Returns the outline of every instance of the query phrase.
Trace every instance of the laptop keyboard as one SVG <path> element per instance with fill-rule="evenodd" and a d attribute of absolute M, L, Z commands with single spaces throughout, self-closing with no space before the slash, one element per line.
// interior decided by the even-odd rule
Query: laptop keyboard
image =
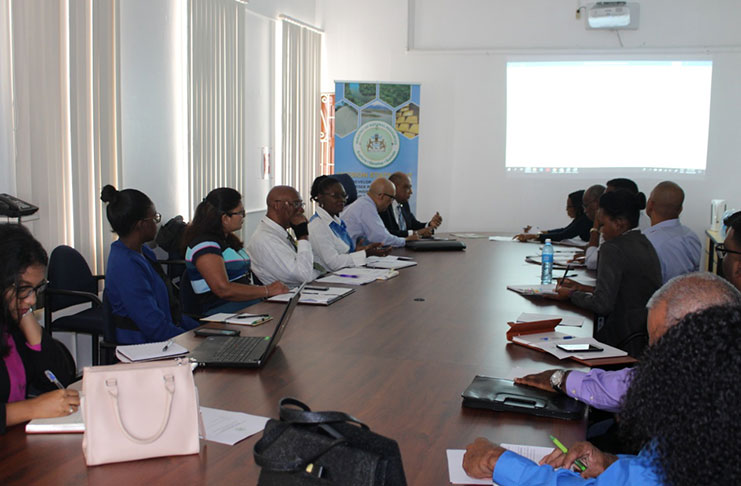
<path fill-rule="evenodd" d="M 252 359 L 248 359 L 253 351 L 261 342 L 265 341 L 265 337 L 255 337 L 251 338 L 231 339 L 225 339 L 226 342 L 215 352 L 214 357 L 215 360 L 221 362 L 241 362 L 252 361 Z"/>

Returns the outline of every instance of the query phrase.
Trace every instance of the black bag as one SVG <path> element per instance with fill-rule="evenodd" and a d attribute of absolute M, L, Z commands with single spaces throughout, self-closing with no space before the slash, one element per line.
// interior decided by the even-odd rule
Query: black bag
<path fill-rule="evenodd" d="M 254 459 L 262 469 L 257 486 L 405 486 L 406 482 L 399 447 L 395 441 L 371 432 L 367 426 L 348 414 L 340 412 L 312 412 L 307 405 L 293 398 L 284 398 L 280 400 L 279 411 L 280 420 L 271 419 L 267 423 L 262 437 L 254 446 Z M 300 409 L 285 406 L 294 405 Z"/>

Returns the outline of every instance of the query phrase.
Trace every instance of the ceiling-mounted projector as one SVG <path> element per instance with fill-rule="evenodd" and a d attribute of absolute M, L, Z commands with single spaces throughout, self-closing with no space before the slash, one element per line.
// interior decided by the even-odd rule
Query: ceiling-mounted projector
<path fill-rule="evenodd" d="M 638 23 L 639 3 L 620 1 L 607 1 L 605 2 L 597 2 L 587 7 L 587 28 L 592 29 L 638 29 Z"/>

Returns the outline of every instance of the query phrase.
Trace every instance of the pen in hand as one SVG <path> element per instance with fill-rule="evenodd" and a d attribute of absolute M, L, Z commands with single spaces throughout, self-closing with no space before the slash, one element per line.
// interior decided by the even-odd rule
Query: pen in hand
<path fill-rule="evenodd" d="M 549 437 L 559 450 L 561 450 L 564 454 L 568 453 L 568 449 L 555 437 L 551 434 Z M 581 471 L 585 471 L 587 469 L 585 465 L 578 459 L 577 458 L 574 462 L 575 465 L 580 468 Z"/>
<path fill-rule="evenodd" d="M 48 369 L 44 371 L 44 374 L 48 380 L 52 383 L 59 389 L 66 389 L 56 377 L 53 372 Z"/>
<path fill-rule="evenodd" d="M 555 290 L 557 291 L 562 284 L 563 284 L 567 277 L 570 270 L 570 264 L 567 264 L 564 274 L 562 278 L 557 284 Z"/>
<path fill-rule="evenodd" d="M 163 348 L 162 349 L 163 352 L 167 351 L 170 346 L 171 345 L 173 344 L 173 340 L 168 340 L 165 344 Z"/>

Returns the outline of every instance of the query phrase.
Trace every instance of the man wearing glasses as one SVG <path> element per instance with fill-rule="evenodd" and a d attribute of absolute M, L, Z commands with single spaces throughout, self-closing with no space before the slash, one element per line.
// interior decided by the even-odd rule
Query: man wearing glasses
<path fill-rule="evenodd" d="M 726 237 L 723 244 L 716 246 L 717 256 L 722 262 L 723 276 L 733 284 L 737 288 L 741 290 L 741 210 L 725 219 L 724 223 L 728 228 Z"/>
<path fill-rule="evenodd" d="M 386 229 L 379 213 L 386 211 L 394 199 L 396 191 L 394 184 L 386 178 L 378 178 L 372 182 L 367 193 L 360 197 L 346 208 L 340 216 L 346 222 L 348 234 L 359 244 L 366 244 L 372 242 L 380 242 L 383 246 L 404 247 L 406 242 L 419 239 L 418 234 L 413 234 L 405 238 L 393 235 Z"/>
<path fill-rule="evenodd" d="M 396 172 L 388 178 L 395 186 L 395 197 L 390 206 L 380 214 L 385 226 L 390 233 L 396 236 L 405 237 L 409 236 L 415 233 L 422 237 L 430 237 L 443 221 L 438 211 L 428 223 L 418 221 L 409 207 L 409 199 L 413 193 L 412 184 L 410 179 L 404 172 Z"/>
<path fill-rule="evenodd" d="M 309 239 L 308 222 L 304 214 L 304 202 L 297 191 L 289 186 L 276 186 L 267 195 L 267 212 L 260 222 L 256 230 L 250 239 L 246 249 L 252 261 L 252 271 L 265 286 L 279 280 L 291 288 L 312 280 L 320 276 L 320 271 L 315 269 L 312 248 Z M 293 230 L 293 235 L 287 230 Z"/>

